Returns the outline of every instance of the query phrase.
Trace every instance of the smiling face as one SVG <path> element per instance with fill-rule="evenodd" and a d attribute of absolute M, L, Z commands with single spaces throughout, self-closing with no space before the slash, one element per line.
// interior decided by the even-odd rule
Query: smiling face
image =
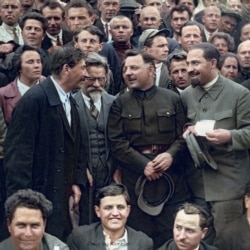
<path fill-rule="evenodd" d="M 22 207 L 18 207 L 15 212 L 11 221 L 8 222 L 8 229 L 11 235 L 11 240 L 13 244 L 15 249 L 22 250 L 35 250 L 40 248 L 40 244 L 45 231 L 45 222 L 43 219 L 41 211 L 37 209 L 33 209 Z"/>
<path fill-rule="evenodd" d="M 143 59 L 141 55 L 137 55 L 135 56 L 131 56 L 126 58 L 124 62 L 123 71 L 123 78 L 128 88 L 143 90 L 146 90 L 153 86 L 154 82 L 155 69 L 154 65 L 152 65 L 144 63 Z"/>
<path fill-rule="evenodd" d="M 199 49 L 192 49 L 192 50 L 188 52 L 187 58 L 188 70 L 189 75 L 191 79 L 191 83 L 193 87 L 199 86 L 203 86 L 214 79 L 215 77 L 214 69 L 216 68 L 216 59 L 208 60 L 205 59 L 203 55 L 204 54 L 203 50 Z"/>
<path fill-rule="evenodd" d="M 110 234 L 115 233 L 119 233 L 122 235 L 125 229 L 126 222 L 130 212 L 130 205 L 128 205 L 123 195 L 117 195 L 115 196 L 107 196 L 101 199 L 100 204 L 99 206 L 95 206 L 95 211 L 97 215 L 98 218 L 100 218 L 103 227 L 105 232 L 110 235 Z"/>

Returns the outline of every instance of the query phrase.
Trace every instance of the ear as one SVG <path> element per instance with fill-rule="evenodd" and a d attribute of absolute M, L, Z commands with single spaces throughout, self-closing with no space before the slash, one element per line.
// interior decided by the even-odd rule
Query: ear
<path fill-rule="evenodd" d="M 95 15 L 92 15 L 90 18 L 92 26 L 94 24 L 96 17 L 95 19 Z"/>
<path fill-rule="evenodd" d="M 202 240 L 204 238 L 208 230 L 208 228 L 204 228 L 203 230 L 202 228 Z"/>
<path fill-rule="evenodd" d="M 99 48 L 98 52 L 100 52 L 103 48 L 103 43 L 101 43 L 99 44 Z"/>
<path fill-rule="evenodd" d="M 131 211 L 131 206 L 129 204 L 127 208 L 128 210 L 128 217 Z"/>
<path fill-rule="evenodd" d="M 156 70 L 154 65 L 150 65 L 149 68 L 149 76 L 151 76 L 155 77 L 156 75 Z"/>
<path fill-rule="evenodd" d="M 8 218 L 7 220 L 7 225 L 9 233 L 11 233 L 11 222 Z"/>
<path fill-rule="evenodd" d="M 96 214 L 99 219 L 100 217 L 100 211 L 99 207 L 95 205 L 94 208 Z"/>
<path fill-rule="evenodd" d="M 77 42 L 75 42 L 74 45 L 75 48 L 79 49 L 79 46 Z"/>
<path fill-rule="evenodd" d="M 149 47 L 145 46 L 144 45 L 143 49 L 146 53 L 147 52 L 149 51 Z"/>
<path fill-rule="evenodd" d="M 245 208 L 249 208 L 250 206 L 250 201 L 249 203 L 250 199 L 250 196 L 249 195 L 245 195 L 244 198 Z"/>
<path fill-rule="evenodd" d="M 215 59 L 211 59 L 211 64 L 212 68 L 217 68 L 217 60 Z"/>
<path fill-rule="evenodd" d="M 206 17 L 202 16 L 201 21 L 204 25 L 204 18 Z"/>

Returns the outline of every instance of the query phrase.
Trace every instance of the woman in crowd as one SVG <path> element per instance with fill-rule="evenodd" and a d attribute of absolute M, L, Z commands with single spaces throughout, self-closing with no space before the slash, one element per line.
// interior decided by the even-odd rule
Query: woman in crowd
<path fill-rule="evenodd" d="M 215 46 L 219 51 L 221 55 L 227 52 L 234 52 L 235 46 L 234 39 L 229 34 L 222 32 L 218 32 L 214 34 L 211 37 L 209 42 L 210 42 L 215 45 Z"/>

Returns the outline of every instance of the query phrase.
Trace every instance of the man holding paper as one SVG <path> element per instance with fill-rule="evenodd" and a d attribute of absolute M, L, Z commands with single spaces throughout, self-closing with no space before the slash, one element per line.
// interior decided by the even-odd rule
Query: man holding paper
<path fill-rule="evenodd" d="M 243 213 L 243 205 L 242 201 L 246 184 L 250 182 L 250 168 L 248 150 L 250 147 L 250 94 L 248 90 L 237 84 L 219 75 L 217 66 L 220 54 L 212 44 L 204 43 L 192 47 L 187 56 L 188 71 L 191 78 L 191 86 L 183 91 L 182 98 L 187 110 L 188 121 L 195 125 L 199 122 L 198 126 L 189 126 L 183 135 L 185 139 L 190 132 L 195 135 L 198 142 L 202 141 L 207 151 L 217 165 L 216 170 L 208 164 L 202 167 L 202 181 L 197 178 L 198 188 L 204 189 L 204 198 L 210 208 L 214 221 L 214 226 L 216 234 L 215 243 L 217 238 L 218 239 L 226 224 Z M 207 123 L 213 123 L 201 120 L 212 120 L 214 122 L 214 127 L 207 126 Z M 200 129 L 204 131 L 204 127 L 206 131 L 205 135 L 199 134 Z"/>

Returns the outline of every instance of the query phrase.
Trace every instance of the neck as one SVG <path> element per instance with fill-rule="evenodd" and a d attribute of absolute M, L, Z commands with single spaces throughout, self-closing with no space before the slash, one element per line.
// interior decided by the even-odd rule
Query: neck
<path fill-rule="evenodd" d="M 125 228 L 120 229 L 119 231 L 115 231 L 115 232 L 104 229 L 105 233 L 108 235 L 109 235 L 110 238 L 112 243 L 116 241 L 121 238 L 124 234 L 125 232 Z"/>
<path fill-rule="evenodd" d="M 68 82 L 62 79 L 64 78 L 57 76 L 53 75 L 53 77 L 58 84 L 64 91 L 66 93 L 70 92 L 72 89 L 68 86 Z"/>
<path fill-rule="evenodd" d="M 20 75 L 19 79 L 23 84 L 29 87 L 31 87 L 35 85 L 39 79 L 31 79 L 33 80 L 25 78 L 21 76 Z"/>

